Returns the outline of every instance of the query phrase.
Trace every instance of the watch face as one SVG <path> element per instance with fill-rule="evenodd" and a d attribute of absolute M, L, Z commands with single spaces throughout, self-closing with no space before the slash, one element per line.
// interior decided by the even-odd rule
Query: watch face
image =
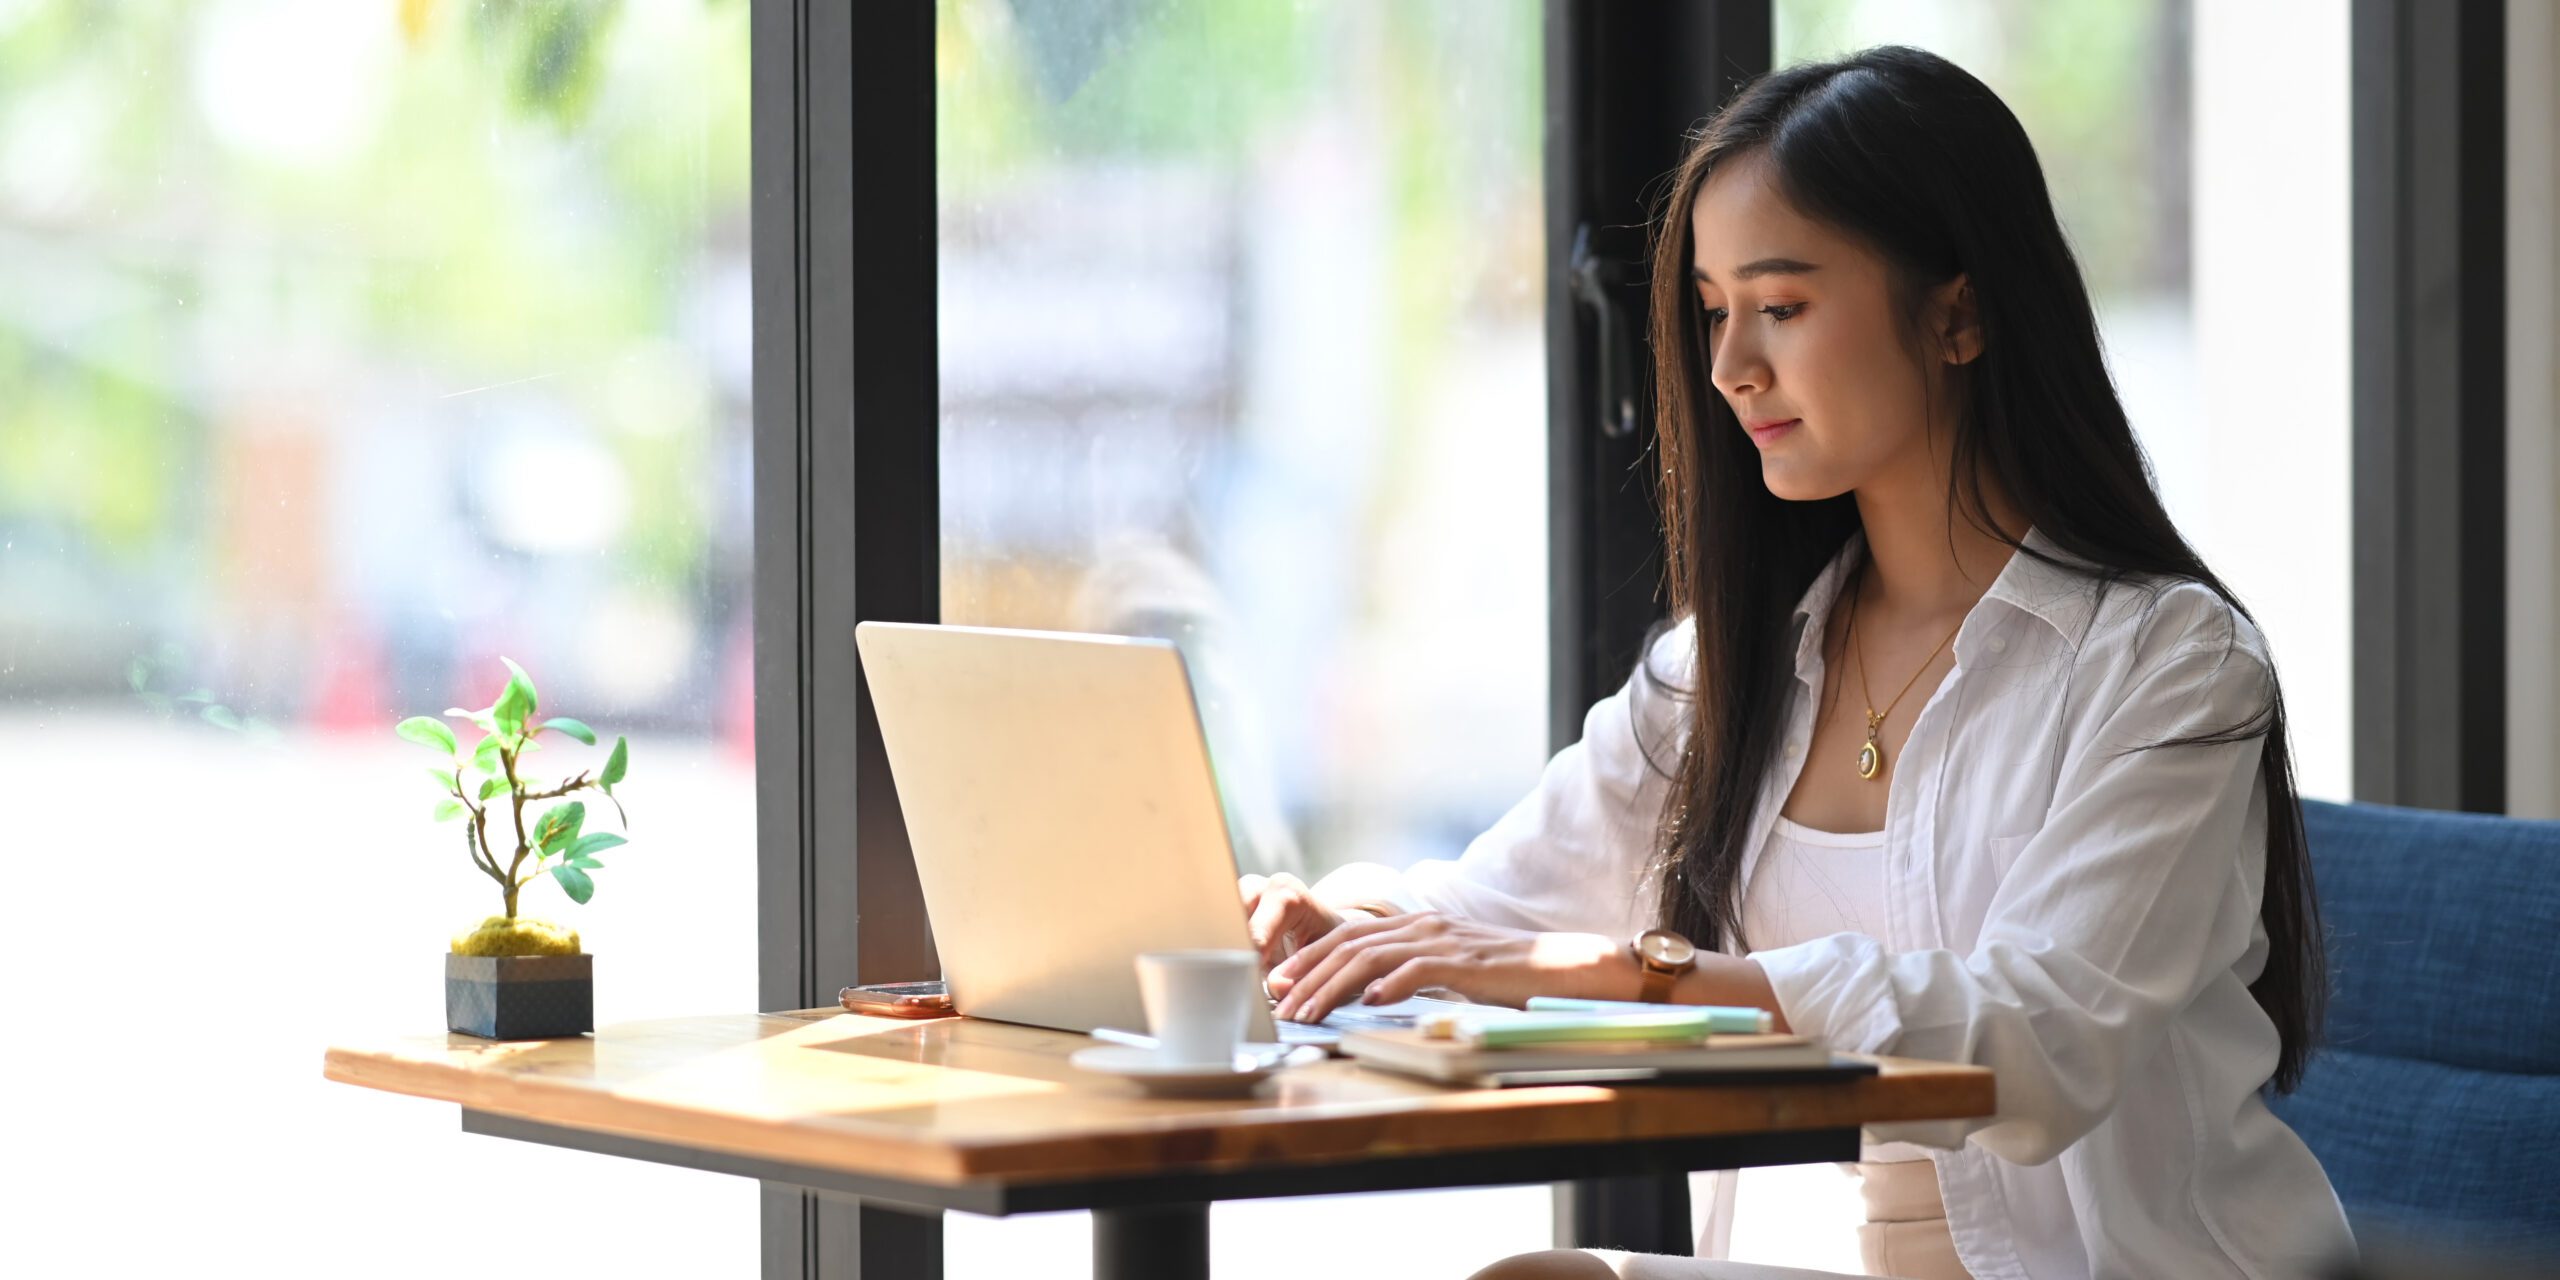
<path fill-rule="evenodd" d="M 1694 947 L 1689 941 L 1677 934 L 1664 930 L 1651 930 L 1641 935 L 1638 941 L 1639 950 L 1646 960 L 1657 966 L 1674 968 L 1687 965 L 1694 959 Z"/>

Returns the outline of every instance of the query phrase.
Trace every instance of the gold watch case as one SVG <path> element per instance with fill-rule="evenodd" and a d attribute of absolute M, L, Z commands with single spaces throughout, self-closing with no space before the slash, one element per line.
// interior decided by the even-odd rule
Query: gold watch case
<path fill-rule="evenodd" d="M 1684 971 L 1694 964 L 1696 952 L 1693 944 L 1679 933 L 1655 928 L 1640 934 L 1635 941 L 1636 954 L 1649 970 L 1675 973 Z"/>

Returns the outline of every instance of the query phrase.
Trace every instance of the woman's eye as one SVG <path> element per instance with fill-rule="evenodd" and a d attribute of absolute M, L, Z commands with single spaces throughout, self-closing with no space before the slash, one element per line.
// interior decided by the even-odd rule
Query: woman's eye
<path fill-rule="evenodd" d="M 1758 309 L 1764 314 L 1769 316 L 1775 321 L 1783 321 L 1793 318 L 1801 309 L 1804 304 L 1772 304 Z"/>
<path fill-rule="evenodd" d="M 1721 323 L 1726 319 L 1727 313 L 1724 308 L 1711 308 L 1705 308 L 1705 321 L 1711 327 Z"/>

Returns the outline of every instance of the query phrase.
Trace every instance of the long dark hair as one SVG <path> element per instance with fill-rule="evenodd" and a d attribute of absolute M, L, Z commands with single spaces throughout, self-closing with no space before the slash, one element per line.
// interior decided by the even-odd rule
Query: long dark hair
<path fill-rule="evenodd" d="M 1695 135 L 1658 208 L 1651 277 L 1651 324 L 1669 592 L 1674 616 L 1694 619 L 1695 662 L 1686 739 L 1659 830 L 1661 914 L 1667 926 L 1718 950 L 1740 940 L 1740 868 L 1755 803 L 1782 729 L 1793 606 L 1860 523 L 1852 496 L 1789 502 L 1768 492 L 1754 448 L 1711 382 L 1703 309 L 1690 284 L 1691 214 L 1701 187 L 1723 162 L 1757 154 L 1798 212 L 1868 243 L 1889 263 L 1898 300 L 1913 312 L 1928 287 L 1966 274 L 1978 311 L 1983 351 L 1961 371 L 1949 495 L 1950 531 L 1956 514 L 2023 554 L 2049 561 L 1994 521 L 1983 496 L 1987 474 L 2024 519 L 2094 578 L 2093 591 L 2192 580 L 2250 616 L 2189 546 L 2167 516 L 2103 361 L 2093 308 L 2026 134 L 2004 103 L 1969 73 L 1925 51 L 1890 47 L 1770 73 L 1745 88 Z M 2328 984 L 2280 689 L 2270 676 L 2268 703 L 2246 723 L 2142 748 L 2262 738 L 2267 844 L 2262 916 L 2271 951 L 2251 991 L 2282 1036 L 2274 1088 L 2291 1093 L 2318 1034 Z"/>

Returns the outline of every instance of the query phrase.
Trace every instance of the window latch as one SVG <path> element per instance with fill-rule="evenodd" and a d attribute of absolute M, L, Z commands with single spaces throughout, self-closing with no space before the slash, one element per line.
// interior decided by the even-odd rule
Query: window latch
<path fill-rule="evenodd" d="M 1593 247 L 1593 229 L 1588 222 L 1577 225 L 1568 270 L 1569 287 L 1576 301 L 1592 313 L 1595 329 L 1598 382 L 1598 423 L 1605 438 L 1629 437 L 1637 431 L 1639 395 L 1635 372 L 1635 322 L 1624 312 L 1624 294 L 1637 277 L 1626 263 L 1602 256 Z"/>

